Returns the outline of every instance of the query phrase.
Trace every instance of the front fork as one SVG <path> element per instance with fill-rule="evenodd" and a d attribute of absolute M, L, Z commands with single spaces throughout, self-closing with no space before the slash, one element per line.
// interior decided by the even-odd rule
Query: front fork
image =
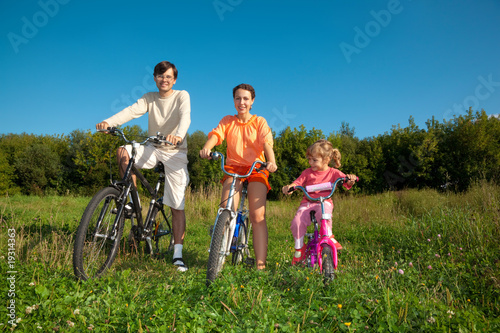
<path fill-rule="evenodd" d="M 318 232 L 318 223 L 315 216 L 315 211 L 311 211 L 310 214 L 311 219 L 314 225 L 314 235 L 310 242 L 310 246 L 307 247 L 310 252 L 310 259 L 311 257 L 310 267 L 314 267 L 317 261 L 319 265 L 321 273 L 323 267 L 322 256 L 323 245 L 329 245 L 332 250 L 332 257 L 333 261 L 334 269 L 337 269 L 337 250 L 335 245 L 331 239 L 328 235 L 327 230 L 327 220 L 331 218 L 330 214 L 322 214 L 321 227 Z"/>
<path fill-rule="evenodd" d="M 229 226 L 229 230 L 227 234 L 228 235 L 234 235 L 235 230 L 236 226 L 237 217 L 238 215 L 234 212 L 226 208 L 219 208 L 216 217 L 215 222 L 212 229 L 210 233 L 211 235 L 211 240 L 213 237 L 213 233 L 215 229 L 218 219 L 220 215 L 223 211 L 227 211 L 230 213 L 231 217 Z M 221 248 L 221 254 L 224 254 L 225 256 L 229 255 L 230 251 L 230 247 L 231 243 L 230 244 L 226 238 L 223 243 L 223 248 Z M 211 245 L 210 243 L 210 247 L 211 249 Z"/>

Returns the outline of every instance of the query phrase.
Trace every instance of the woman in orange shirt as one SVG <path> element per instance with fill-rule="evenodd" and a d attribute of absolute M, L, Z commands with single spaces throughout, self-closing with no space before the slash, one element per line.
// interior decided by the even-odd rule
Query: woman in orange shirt
<path fill-rule="evenodd" d="M 210 152 L 213 147 L 221 144 L 225 139 L 227 143 L 227 155 L 226 170 L 232 173 L 246 174 L 254 161 L 259 160 L 268 162 L 266 169 L 262 172 L 253 172 L 248 178 L 248 189 L 249 215 L 253 230 L 253 240 L 257 269 L 264 269 L 266 264 L 268 240 L 268 231 L 265 216 L 267 192 L 270 188 L 268 179 L 269 173 L 277 170 L 273 148 L 273 139 L 271 130 L 264 118 L 250 114 L 255 98 L 255 89 L 249 84 L 240 84 L 233 89 L 234 104 L 237 114 L 225 116 L 219 123 L 208 135 L 208 139 L 200 153 L 200 157 L 210 159 Z M 232 178 L 226 175 L 223 179 L 222 203 L 227 199 Z M 234 201 L 236 205 L 238 201 L 241 188 L 241 181 Z"/>

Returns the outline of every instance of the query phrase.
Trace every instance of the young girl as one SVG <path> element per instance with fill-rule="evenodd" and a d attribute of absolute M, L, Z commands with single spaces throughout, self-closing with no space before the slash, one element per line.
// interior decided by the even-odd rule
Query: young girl
<path fill-rule="evenodd" d="M 277 170 L 273 148 L 273 141 L 272 132 L 265 119 L 250 113 L 255 99 L 255 90 L 250 84 L 240 84 L 233 89 L 233 96 L 234 104 L 237 114 L 226 116 L 220 121 L 218 126 L 208 134 L 208 139 L 200 153 L 201 158 L 210 158 L 211 149 L 226 140 L 227 144 L 227 161 L 226 170 L 239 174 L 246 174 L 255 160 L 267 161 L 267 168 L 262 172 L 254 171 L 248 178 L 248 196 L 250 219 L 253 230 L 253 241 L 257 267 L 260 270 L 265 268 L 268 242 L 268 231 L 265 216 L 267 192 L 270 188 L 268 179 L 269 173 Z M 226 202 L 232 178 L 226 175 L 223 179 L 222 202 Z M 240 180 L 236 194 L 233 202 L 238 203 L 241 189 L 241 183 L 245 179 Z"/>
<path fill-rule="evenodd" d="M 300 186 L 304 187 L 310 185 L 332 182 L 341 177 L 346 177 L 346 175 L 336 168 L 340 167 L 341 154 L 338 149 L 334 149 L 332 145 L 329 141 L 322 139 L 309 146 L 306 154 L 309 163 L 311 167 L 303 171 L 302 173 L 292 184 L 284 186 L 281 191 L 285 194 L 289 194 L 290 187 L 296 186 Z M 292 265 L 296 264 L 304 259 L 306 248 L 304 242 L 304 237 L 308 227 L 311 223 L 310 218 L 310 211 L 316 210 L 316 217 L 319 222 L 321 218 L 320 202 L 311 202 L 304 196 L 302 200 L 295 216 L 291 223 L 291 229 L 295 242 L 295 253 L 293 258 Z M 343 248 L 334 238 L 332 231 L 332 224 L 331 219 L 327 223 L 328 229 L 328 233 L 338 250 Z M 325 213 L 331 214 L 333 210 L 333 202 L 329 198 L 324 204 Z M 349 181 L 343 185 L 346 189 L 350 189 L 355 182 L 356 176 L 352 174 L 348 174 Z M 315 198 L 327 195 L 331 192 L 329 190 L 315 193 L 308 193 L 311 197 Z M 332 160 L 335 168 L 328 167 Z"/>

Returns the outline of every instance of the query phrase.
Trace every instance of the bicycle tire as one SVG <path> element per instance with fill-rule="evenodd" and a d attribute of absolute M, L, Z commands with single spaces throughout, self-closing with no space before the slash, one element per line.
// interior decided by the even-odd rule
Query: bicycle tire
<path fill-rule="evenodd" d="M 78 280 L 85 280 L 97 278 L 103 275 L 112 264 L 117 254 L 124 227 L 124 215 L 123 213 L 114 231 L 114 239 L 110 239 L 113 235 L 108 234 L 113 231 L 113 228 L 116 218 L 116 213 L 119 209 L 118 199 L 121 192 L 117 188 L 111 187 L 106 187 L 98 192 L 90 201 L 85 210 L 78 228 L 75 239 L 73 255 L 73 263 L 74 273 Z"/>
<path fill-rule="evenodd" d="M 214 228 L 210 247 L 210 251 L 207 266 L 207 272 L 206 281 L 207 287 L 214 281 L 221 270 L 225 260 L 226 255 L 225 254 L 226 247 L 229 237 L 229 226 L 231 218 L 230 212 L 224 209 L 220 214 L 217 220 L 216 224 Z"/>
<path fill-rule="evenodd" d="M 333 258 L 333 251 L 330 245 L 326 244 L 322 246 L 322 250 L 321 254 L 322 258 L 322 273 L 324 277 L 325 280 L 329 281 L 334 279 L 335 277 L 335 272 Z"/>
<path fill-rule="evenodd" d="M 239 264 L 245 257 L 249 257 L 248 239 L 249 233 L 251 226 L 247 217 L 240 226 L 238 238 L 237 249 L 232 255 L 232 264 L 235 265 Z"/>

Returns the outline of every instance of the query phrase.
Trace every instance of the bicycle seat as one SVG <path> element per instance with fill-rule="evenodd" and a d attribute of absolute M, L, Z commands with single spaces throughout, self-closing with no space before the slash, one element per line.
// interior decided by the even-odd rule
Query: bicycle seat
<path fill-rule="evenodd" d="M 155 168 L 154 171 L 160 173 L 164 173 L 164 166 L 162 162 L 158 162 L 158 163 Z"/>

